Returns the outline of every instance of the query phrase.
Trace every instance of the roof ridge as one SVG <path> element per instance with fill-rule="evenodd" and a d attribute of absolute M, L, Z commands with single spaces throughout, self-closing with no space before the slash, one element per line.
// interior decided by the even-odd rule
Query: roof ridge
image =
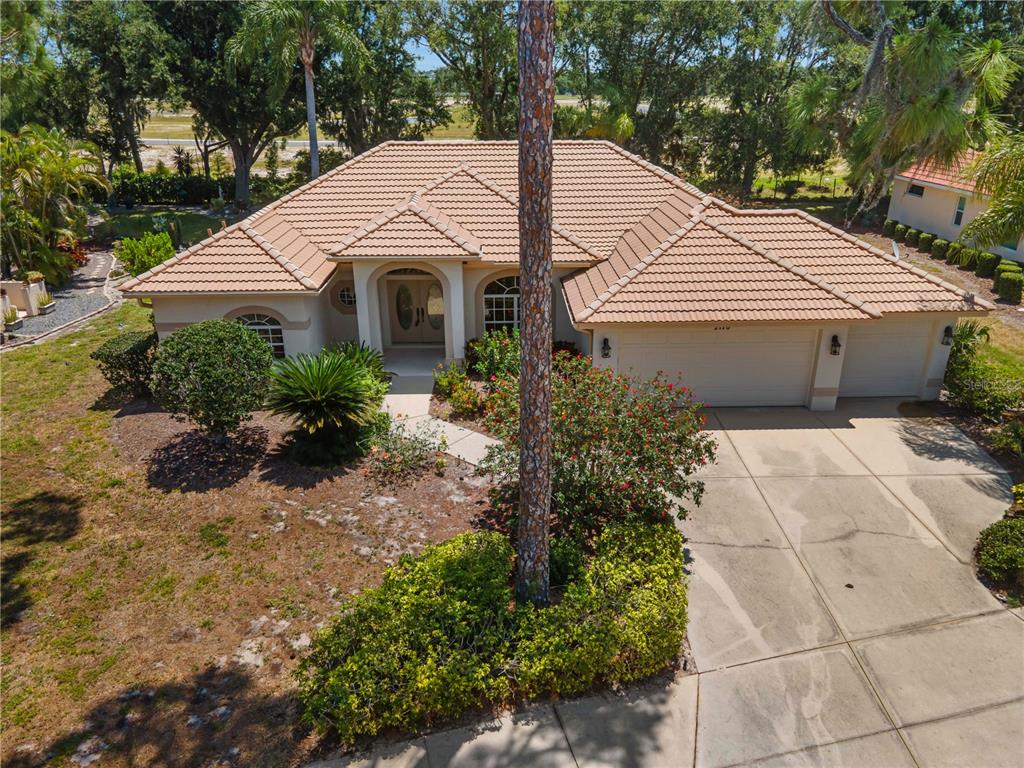
<path fill-rule="evenodd" d="M 900 268 L 954 293 L 972 304 L 976 304 L 985 309 L 994 309 L 995 305 L 976 295 L 906 262 L 861 239 L 799 209 L 781 209 L 776 212 L 784 212 L 791 215 L 795 215 L 873 254 L 882 258 Z"/>
<path fill-rule="evenodd" d="M 329 251 L 328 256 L 339 256 L 343 251 L 384 226 L 391 221 L 407 213 L 411 213 L 440 233 L 457 244 L 468 253 L 480 257 L 483 253 L 483 245 L 471 231 L 448 214 L 429 203 L 425 205 L 418 200 L 410 199 L 389 208 L 343 237 L 340 246 Z"/>
<path fill-rule="evenodd" d="M 320 287 L 296 265 L 287 258 L 277 249 L 260 233 L 251 226 L 242 229 L 246 235 L 302 285 L 307 288 L 316 290 Z"/>
<path fill-rule="evenodd" d="M 577 321 L 582 321 L 590 318 L 610 299 L 626 286 L 667 250 L 689 232 L 700 220 L 703 204 L 694 207 L 694 212 L 689 221 L 677 229 L 632 267 L 613 282 L 582 310 L 577 317 Z"/>
<path fill-rule="evenodd" d="M 594 140 L 594 143 L 604 144 L 612 148 L 619 154 L 681 189 L 702 198 L 708 197 L 705 193 L 695 186 L 638 155 L 630 152 L 609 140 Z"/>
<path fill-rule="evenodd" d="M 700 221 L 709 227 L 751 250 L 815 286 L 822 289 L 851 306 L 871 317 L 879 318 L 883 315 L 879 310 L 869 303 L 844 290 L 832 285 L 803 267 L 799 267 L 787 259 L 779 256 L 751 240 L 730 230 L 724 226 L 713 223 L 701 216 Z"/>
<path fill-rule="evenodd" d="M 362 159 L 375 153 L 387 145 L 395 142 L 386 141 L 356 156 L 252 213 L 243 219 L 224 228 L 149 270 L 122 284 L 121 290 L 132 290 L 146 280 L 192 255 L 200 249 L 225 236 L 239 230 L 245 232 L 246 227 L 252 228 L 259 218 L 278 208 L 284 203 L 304 191 L 339 173 Z M 280 264 L 287 270 L 294 275 L 285 264 Z M 293 268 L 301 274 L 300 270 L 292 264 Z M 247 232 L 247 237 L 254 239 Z M 262 245 L 254 240 L 265 251 Z M 273 254 L 267 253 L 273 258 Z"/>

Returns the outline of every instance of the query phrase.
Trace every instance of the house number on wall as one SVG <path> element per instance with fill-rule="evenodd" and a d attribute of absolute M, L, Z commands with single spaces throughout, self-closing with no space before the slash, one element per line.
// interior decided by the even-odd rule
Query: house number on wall
<path fill-rule="evenodd" d="M 731 326 L 725 325 L 714 326 L 714 330 L 719 331 L 726 331 L 731 330 Z"/>

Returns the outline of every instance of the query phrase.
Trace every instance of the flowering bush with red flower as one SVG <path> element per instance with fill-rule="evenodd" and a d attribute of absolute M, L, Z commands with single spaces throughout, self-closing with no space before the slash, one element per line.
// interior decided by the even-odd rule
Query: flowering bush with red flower
<path fill-rule="evenodd" d="M 554 357 L 552 376 L 552 499 L 554 532 L 587 543 L 610 523 L 629 520 L 666 521 L 673 514 L 683 519 L 686 503 L 699 504 L 705 486 L 693 476 L 696 470 L 714 460 L 715 443 L 704 430 L 699 407 L 685 388 L 660 376 L 652 380 L 641 380 L 592 366 L 590 358 L 560 353 Z M 498 380 L 487 402 L 486 425 L 502 442 L 491 449 L 480 470 L 496 477 L 495 503 L 515 507 L 518 489 L 519 379 L 507 376 Z"/>

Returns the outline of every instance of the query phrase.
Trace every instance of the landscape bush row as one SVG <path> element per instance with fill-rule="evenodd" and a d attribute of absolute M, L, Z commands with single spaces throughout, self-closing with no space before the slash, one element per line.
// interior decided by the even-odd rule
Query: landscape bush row
<path fill-rule="evenodd" d="M 1024 484 L 1019 484 L 1012 487 L 1013 502 L 1005 517 L 984 529 L 980 535 L 975 551 L 975 555 L 979 574 L 994 587 L 1006 591 L 1011 599 L 1019 606 L 1024 599 Z"/>
<path fill-rule="evenodd" d="M 1022 288 L 1024 281 L 1021 264 L 980 249 L 970 247 L 958 241 L 951 242 L 931 234 L 907 226 L 892 219 L 887 219 L 883 226 L 883 233 L 899 242 L 914 246 L 936 259 L 975 273 L 979 277 L 993 277 L 993 291 L 1002 299 L 1014 304 L 1020 304 L 1022 300 Z"/>
<path fill-rule="evenodd" d="M 600 685 L 618 685 L 665 670 L 677 657 L 687 628 L 683 541 L 672 520 L 685 515 L 685 505 L 699 503 L 704 485 L 693 474 L 714 457 L 714 443 L 703 429 L 699 406 L 684 388 L 665 380 L 642 381 L 592 366 L 590 359 L 561 349 L 553 354 L 551 575 L 557 599 L 543 608 L 513 600 L 514 541 L 502 533 L 467 533 L 401 561 L 385 573 L 382 585 L 353 598 L 314 640 L 298 674 L 305 719 L 317 728 L 334 731 L 345 743 L 390 728 L 414 729 L 444 721 L 474 707 L 490 707 L 541 696 L 577 694 Z M 389 380 L 379 353 L 354 344 L 274 362 L 268 346 L 256 334 L 233 321 L 207 321 L 179 330 L 159 344 L 151 334 L 124 334 L 93 353 L 111 383 L 137 393 L 148 390 L 176 418 L 188 418 L 219 441 L 263 406 L 292 418 L 297 456 L 336 462 L 365 453 L 370 475 L 389 483 L 444 464 L 444 443 L 424 429 L 390 424 L 379 408 Z M 489 374 L 482 395 L 488 428 L 501 439 L 478 469 L 494 478 L 492 500 L 505 528 L 515 531 L 518 488 L 518 335 L 499 332 L 477 342 L 476 375 Z"/>

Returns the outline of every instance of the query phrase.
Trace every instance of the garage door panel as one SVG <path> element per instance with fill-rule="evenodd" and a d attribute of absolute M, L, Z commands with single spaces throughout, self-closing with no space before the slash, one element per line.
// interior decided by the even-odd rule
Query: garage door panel
<path fill-rule="evenodd" d="M 688 331 L 675 334 L 658 333 L 663 338 L 656 342 L 635 333 L 622 339 L 618 363 L 620 371 L 648 378 L 661 371 L 671 378 L 679 377 L 698 399 L 715 406 L 744 405 L 800 405 L 806 402 L 810 382 L 816 338 L 815 329 L 766 329 L 762 332 L 744 331 L 732 335 L 719 331 Z"/>
<path fill-rule="evenodd" d="M 895 320 L 850 327 L 839 390 L 841 397 L 900 396 L 915 396 L 919 393 L 926 363 L 932 330 L 932 321 L 917 321 Z"/>

